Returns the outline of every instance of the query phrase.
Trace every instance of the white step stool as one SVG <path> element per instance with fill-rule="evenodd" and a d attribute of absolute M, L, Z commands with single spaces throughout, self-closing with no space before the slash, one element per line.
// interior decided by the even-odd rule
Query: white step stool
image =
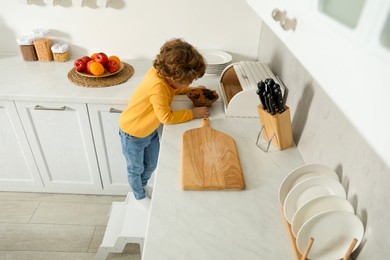
<path fill-rule="evenodd" d="M 145 207 L 137 202 L 132 192 L 129 192 L 124 202 L 113 202 L 111 207 L 109 220 L 107 226 L 102 243 L 99 248 L 95 258 L 97 260 L 105 260 L 109 253 L 122 253 L 127 243 L 138 243 L 140 246 L 141 255 L 142 253 L 144 240 L 146 232 L 149 215 L 149 208 Z"/>

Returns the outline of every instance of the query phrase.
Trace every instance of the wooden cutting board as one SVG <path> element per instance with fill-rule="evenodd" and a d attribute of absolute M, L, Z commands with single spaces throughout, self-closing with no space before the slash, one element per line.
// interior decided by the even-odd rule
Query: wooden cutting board
<path fill-rule="evenodd" d="M 202 121 L 202 127 L 189 130 L 184 133 L 182 139 L 182 154 L 181 177 L 181 185 L 184 190 L 241 190 L 245 188 L 243 176 L 235 141 L 233 138 L 226 134 L 211 128 L 209 123 L 209 119 L 205 118 Z"/>

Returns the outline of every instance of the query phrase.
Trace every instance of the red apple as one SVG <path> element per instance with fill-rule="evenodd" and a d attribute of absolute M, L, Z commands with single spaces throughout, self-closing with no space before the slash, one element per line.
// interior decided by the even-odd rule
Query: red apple
<path fill-rule="evenodd" d="M 81 72 L 85 70 L 86 68 L 86 62 L 83 62 L 85 61 L 81 59 L 77 59 L 76 61 L 75 59 L 74 66 L 75 70 L 79 72 Z"/>
<path fill-rule="evenodd" d="M 90 70 L 90 65 L 94 62 L 96 62 L 94 60 L 90 60 L 86 65 L 86 70 L 87 68 L 88 73 L 92 74 Z"/>
<path fill-rule="evenodd" d="M 107 71 L 111 73 L 116 72 L 119 68 L 119 64 L 114 60 L 108 60 L 106 64 L 106 67 Z"/>
<path fill-rule="evenodd" d="M 97 53 L 95 57 L 95 61 L 100 63 L 104 66 L 105 66 L 108 60 L 108 56 L 104 53 L 102 52 L 98 52 L 100 53 Z"/>
<path fill-rule="evenodd" d="M 87 63 L 92 59 L 88 56 L 84 56 L 79 59 L 81 59 L 86 63 Z"/>

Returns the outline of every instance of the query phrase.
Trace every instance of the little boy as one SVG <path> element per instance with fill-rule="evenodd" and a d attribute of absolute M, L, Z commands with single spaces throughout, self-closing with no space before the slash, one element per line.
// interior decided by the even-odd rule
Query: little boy
<path fill-rule="evenodd" d="M 128 106 L 121 114 L 119 121 L 119 133 L 121 137 L 122 151 L 126 159 L 128 175 L 128 181 L 137 200 L 149 200 L 146 196 L 144 188 L 157 166 L 158 157 L 160 145 L 157 130 L 161 123 L 166 124 L 182 123 L 197 118 L 210 117 L 207 107 L 197 107 L 191 110 L 186 110 L 172 111 L 170 107 L 174 95 L 187 93 L 190 89 L 189 84 L 196 79 L 201 77 L 205 74 L 206 67 L 204 59 L 198 51 L 188 43 L 180 39 L 173 39 L 168 41 L 161 47 L 160 52 L 153 62 L 153 66 L 146 74 L 143 80 L 137 88 L 129 101 Z"/>

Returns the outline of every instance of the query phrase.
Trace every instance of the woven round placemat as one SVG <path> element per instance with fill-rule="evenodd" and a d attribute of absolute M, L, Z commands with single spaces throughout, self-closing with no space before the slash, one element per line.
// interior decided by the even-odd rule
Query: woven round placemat
<path fill-rule="evenodd" d="M 131 65 L 124 62 L 123 61 L 124 66 L 122 70 L 118 73 L 111 76 L 98 78 L 85 77 L 77 73 L 73 67 L 68 73 L 68 77 L 70 81 L 79 86 L 96 88 L 107 87 L 117 85 L 122 83 L 126 81 L 134 75 L 134 69 Z"/>

